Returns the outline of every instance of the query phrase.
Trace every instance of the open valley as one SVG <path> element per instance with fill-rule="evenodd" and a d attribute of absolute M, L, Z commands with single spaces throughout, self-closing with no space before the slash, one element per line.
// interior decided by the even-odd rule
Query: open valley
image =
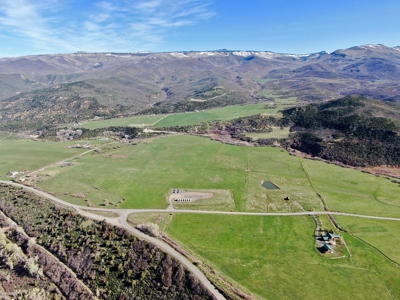
<path fill-rule="evenodd" d="M 400 300 L 400 88 L 399 1 L 389 0 L 384 2 L 359 0 L 314 3 L 310 1 L 144 0 L 123 1 L 111 0 L 66 1 L 0 0 L 0 300 L 344 300 L 369 299 Z"/>
<path fill-rule="evenodd" d="M 291 298 L 295 295 L 304 298 L 311 294 L 318 298 L 329 293 L 343 299 L 352 290 L 359 289 L 359 298 L 388 299 L 400 297 L 398 269 L 400 261 L 394 247 L 398 222 L 339 216 L 334 216 L 342 230 L 349 230 L 349 234 L 337 229 L 330 219 L 321 215 L 322 227 L 341 233 L 346 246 L 338 256 L 320 253 L 314 237 L 316 221 L 310 216 L 285 216 L 286 213 L 307 212 L 311 216 L 324 209 L 341 212 L 400 219 L 399 185 L 385 178 L 351 169 L 290 155 L 278 147 L 242 147 L 225 144 L 202 137 L 186 135 L 172 135 L 145 139 L 136 144 L 100 143 L 101 152 L 90 151 L 78 157 L 85 149 L 66 148 L 66 143 L 23 141 L 3 141 L 0 145 L 4 150 L 12 148 L 13 162 L 10 153 L 9 164 L 2 167 L 2 178 L 7 178 L 6 170 L 39 170 L 30 176 L 37 179 L 34 186 L 68 202 L 92 209 L 97 208 L 111 212 L 127 209 L 138 210 L 129 219 L 135 224 L 150 222 L 158 224 L 162 233 L 173 239 L 196 260 L 215 271 L 214 280 L 220 278 L 255 298 Z M 170 196 L 184 191 L 211 193 L 212 197 L 184 203 L 173 201 Z M 249 212 L 250 215 L 205 215 L 201 211 Z M 280 189 L 268 190 L 260 185 L 264 181 L 270 181 Z M 51 151 L 52 155 L 41 161 L 43 151 Z M 255 212 L 262 212 L 272 216 L 250 216 Z M 30 160 L 16 159 L 25 156 L 28 148 Z M 199 214 L 184 213 L 185 210 L 199 211 Z M 143 212 L 149 209 L 155 210 L 154 215 Z M 116 216 L 104 214 L 107 218 Z M 63 159 L 71 164 L 63 164 Z M 304 280 L 310 283 L 304 286 Z"/>

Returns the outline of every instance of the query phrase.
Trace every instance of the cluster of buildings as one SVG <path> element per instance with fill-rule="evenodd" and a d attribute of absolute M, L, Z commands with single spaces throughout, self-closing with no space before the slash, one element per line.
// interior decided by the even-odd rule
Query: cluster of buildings
<path fill-rule="evenodd" d="M 320 249 L 325 253 L 325 252 L 334 253 L 333 245 L 334 246 L 335 246 L 337 241 L 338 240 L 342 237 L 339 234 L 331 233 L 328 232 L 322 236 L 323 245 L 322 246 Z"/>

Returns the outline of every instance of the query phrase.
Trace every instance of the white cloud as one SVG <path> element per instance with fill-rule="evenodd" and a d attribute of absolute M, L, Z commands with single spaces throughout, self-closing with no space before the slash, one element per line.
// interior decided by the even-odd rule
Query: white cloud
<path fill-rule="evenodd" d="M 50 50 L 55 47 L 72 50 L 68 43 L 59 38 L 51 25 L 53 23 L 54 19 L 47 17 L 41 16 L 41 10 L 49 5 L 49 1 L 43 1 L 41 5 L 34 4 L 30 1 L 26 0 L 0 0 L 0 31 L 13 34 L 15 39 L 24 39 L 30 44 L 34 44 L 39 49 L 43 49 L 43 51 Z"/>
<path fill-rule="evenodd" d="M 152 1 L 143 1 L 139 2 L 136 6 L 137 9 L 142 10 L 146 10 L 151 11 L 160 6 L 161 6 L 162 2 L 162 0 L 156 0 Z"/>
<path fill-rule="evenodd" d="M 153 0 L 149 1 L 143 0 L 120 0 L 100 1 L 83 5 L 81 1 L 53 0 L 36 1 L 32 0 L 0 0 L 0 34 L 12 34 L 16 38 L 24 40 L 35 48 L 37 52 L 71 52 L 79 50 L 92 51 L 130 51 L 153 50 L 158 46 L 163 44 L 170 33 L 178 28 L 195 24 L 203 20 L 211 18 L 215 15 L 210 9 L 210 3 L 205 0 Z"/>

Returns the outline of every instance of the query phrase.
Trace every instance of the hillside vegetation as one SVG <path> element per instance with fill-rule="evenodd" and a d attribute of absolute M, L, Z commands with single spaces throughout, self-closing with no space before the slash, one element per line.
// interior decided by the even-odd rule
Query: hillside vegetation
<path fill-rule="evenodd" d="M 42 266 L 44 274 L 54 280 L 63 276 L 62 264 L 68 266 L 85 285 L 100 299 L 197 299 L 213 299 L 209 291 L 200 284 L 195 276 L 190 274 L 179 262 L 162 252 L 155 246 L 130 235 L 122 229 L 109 225 L 105 222 L 97 222 L 89 220 L 68 209 L 58 207 L 46 200 L 17 188 L 0 185 L 0 209 L 26 231 L 29 237 L 35 238 L 37 243 L 45 248 L 58 258 L 59 262 L 51 265 L 45 263 L 50 259 L 40 255 L 38 263 Z M 74 284 L 68 287 L 62 286 L 64 282 L 58 282 L 68 299 L 89 299 L 84 295 L 70 296 L 74 289 Z M 24 244 L 26 242 L 17 235 L 12 237 L 16 243 Z M 29 253 L 35 250 L 22 246 Z"/>
<path fill-rule="evenodd" d="M 358 96 L 351 96 L 321 104 L 312 104 L 299 108 L 294 108 L 283 111 L 283 116 L 292 123 L 291 130 L 296 132 L 289 142 L 290 146 L 303 152 L 332 161 L 338 161 L 352 166 L 400 165 L 400 128 L 399 124 L 400 114 L 400 106 L 396 104 L 384 103 Z"/>
<path fill-rule="evenodd" d="M 0 110 L 0 128 L 3 130 L 13 131 L 39 129 L 45 127 L 69 123 L 73 123 L 88 119 L 92 119 L 96 116 L 103 117 L 112 117 L 128 111 L 128 108 L 121 105 L 106 106 L 99 103 L 97 98 L 85 95 L 85 90 L 94 89 L 94 86 L 83 83 L 74 83 L 72 84 L 64 84 L 53 87 L 22 94 L 7 99 L 2 101 L 2 106 Z"/>

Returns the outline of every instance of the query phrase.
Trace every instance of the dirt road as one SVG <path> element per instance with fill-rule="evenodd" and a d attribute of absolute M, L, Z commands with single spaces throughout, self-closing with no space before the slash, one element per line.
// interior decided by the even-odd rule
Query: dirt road
<path fill-rule="evenodd" d="M 100 221 L 103 220 L 115 226 L 121 227 L 138 237 L 158 246 L 160 249 L 169 254 L 178 260 L 189 269 L 210 292 L 219 300 L 225 300 L 225 298 L 196 266 L 194 265 L 181 254 L 164 242 L 158 239 L 149 236 L 134 228 L 127 223 L 127 219 L 132 210 L 112 210 L 120 216 L 115 218 L 100 216 L 86 211 L 89 207 L 84 207 L 66 202 L 58 198 L 48 194 L 42 191 L 13 182 L 3 181 L 0 180 L 0 182 L 16 187 L 22 188 L 26 190 L 48 199 L 57 203 L 74 209 L 83 216 Z M 108 211 L 106 208 L 101 211 Z"/>

